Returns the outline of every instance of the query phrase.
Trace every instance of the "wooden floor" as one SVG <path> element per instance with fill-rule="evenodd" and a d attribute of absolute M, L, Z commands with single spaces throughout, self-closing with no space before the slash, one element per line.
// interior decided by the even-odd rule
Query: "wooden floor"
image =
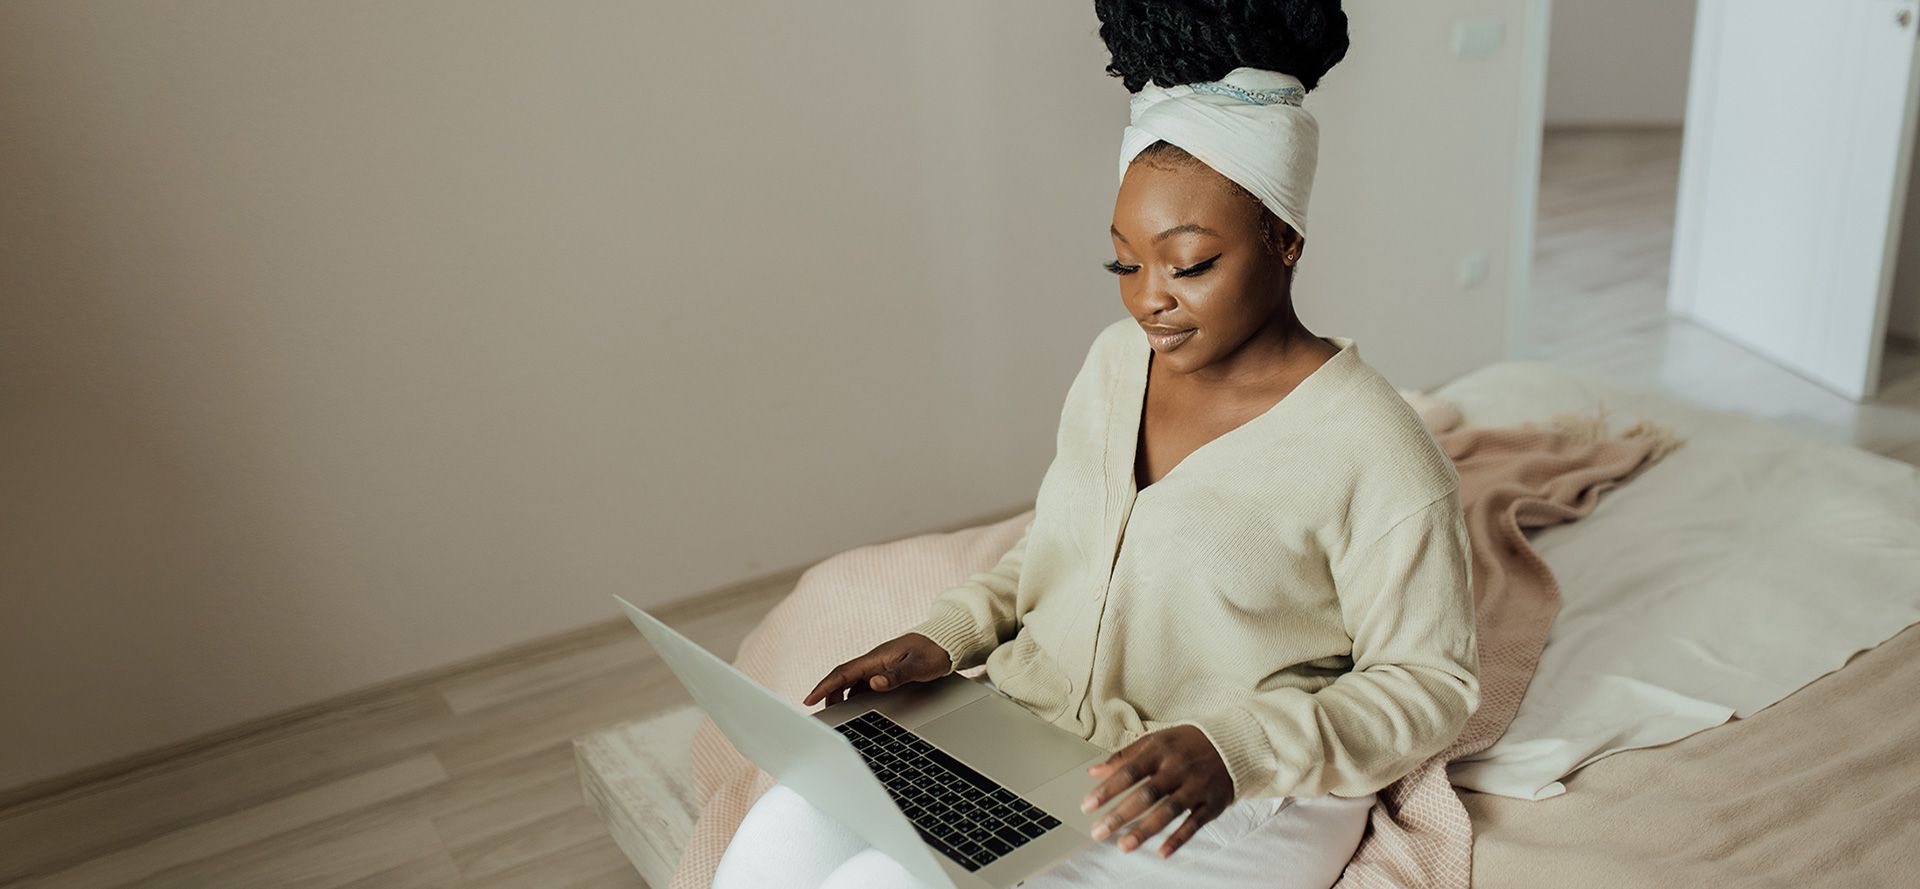
<path fill-rule="evenodd" d="M 443 889 L 529 889 L 645 887 L 583 801 L 571 747 L 572 737 L 687 701 L 678 683 L 624 619 L 422 681 L 409 681 L 266 729 L 117 776 L 0 809 L 0 887 L 175 887 L 199 889 Z M 661 617 L 710 649 L 732 654 L 747 630 L 794 584 L 798 571 L 660 611 Z"/>
<path fill-rule="evenodd" d="M 569 744 L 574 736 L 682 703 L 684 692 L 623 621 L 356 696 L 208 746 L 0 808 L 0 887 L 195 887 L 199 889 L 403 889 L 644 886 L 582 802 Z M 1892 382 L 1879 403 L 1856 406 L 1687 324 L 1667 321 L 1662 310 L 1679 142 L 1676 132 L 1551 133 L 1545 149 L 1537 279 L 1528 344 L 1531 355 L 1596 369 L 1722 407 L 1758 413 L 1822 438 L 1849 441 L 1920 464 L 1920 354 L 1907 348 L 1890 360 Z M 792 586 L 795 572 L 665 610 L 662 616 L 703 644 L 730 657 L 748 629 Z"/>
<path fill-rule="evenodd" d="M 1524 356 L 1594 370 L 1623 381 L 1662 390 L 1708 406 L 1761 416 L 1813 438 L 1852 444 L 1920 466 L 1920 349 L 1910 342 L 1889 341 L 1879 396 L 1868 404 L 1856 404 L 1689 322 L 1667 318 L 1665 307 L 1681 137 L 1678 129 L 1549 131 L 1544 147 L 1533 288 Z"/>

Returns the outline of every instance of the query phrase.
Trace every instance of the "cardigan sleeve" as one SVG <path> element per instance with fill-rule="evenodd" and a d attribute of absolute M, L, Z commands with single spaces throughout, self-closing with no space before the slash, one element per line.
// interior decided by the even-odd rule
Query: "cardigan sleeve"
<path fill-rule="evenodd" d="M 926 635 L 949 653 L 954 670 L 966 669 L 984 662 L 988 654 L 1019 631 L 1020 619 L 1016 596 L 1027 545 L 1033 526 L 1030 521 L 1019 539 L 992 569 L 974 574 L 966 581 L 941 593 L 930 606 L 928 617 L 906 631 Z"/>
<path fill-rule="evenodd" d="M 1148 726 L 1151 730 L 1186 723 L 1200 728 L 1221 754 L 1234 785 L 1235 796 L 1362 796 L 1391 784 L 1452 743 L 1479 704 L 1479 669 L 1469 543 L 1457 487 L 1396 523 L 1378 539 L 1344 554 L 1334 573 L 1342 617 L 1353 645 L 1351 670 L 1315 692 L 1285 687 L 1255 693 L 1242 702 L 1193 719 Z"/>

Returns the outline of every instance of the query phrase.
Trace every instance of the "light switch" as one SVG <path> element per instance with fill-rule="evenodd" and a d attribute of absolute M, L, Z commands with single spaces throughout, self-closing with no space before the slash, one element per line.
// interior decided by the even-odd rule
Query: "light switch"
<path fill-rule="evenodd" d="M 1454 30 L 1454 50 L 1456 57 L 1461 59 L 1482 58 L 1494 55 L 1500 50 L 1504 36 L 1504 19 L 1495 17 L 1457 21 Z"/>

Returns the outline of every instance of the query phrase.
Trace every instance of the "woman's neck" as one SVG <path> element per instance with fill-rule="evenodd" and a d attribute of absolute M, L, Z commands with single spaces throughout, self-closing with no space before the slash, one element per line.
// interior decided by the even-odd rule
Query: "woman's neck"
<path fill-rule="evenodd" d="M 1244 396 L 1258 399 L 1276 390 L 1288 391 L 1339 350 L 1310 331 L 1300 321 L 1289 302 L 1232 353 L 1206 366 L 1185 375 L 1185 382 L 1194 386 L 1197 393 L 1212 397 L 1236 398 Z"/>

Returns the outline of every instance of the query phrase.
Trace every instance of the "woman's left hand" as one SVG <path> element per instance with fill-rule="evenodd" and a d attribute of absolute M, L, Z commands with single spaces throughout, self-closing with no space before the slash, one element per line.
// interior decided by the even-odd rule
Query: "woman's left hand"
<path fill-rule="evenodd" d="M 1183 724 L 1152 732 L 1114 753 L 1109 759 L 1089 769 L 1090 774 L 1110 776 L 1084 799 L 1081 811 L 1092 812 L 1143 778 L 1145 782 L 1094 824 L 1092 837 L 1102 840 L 1116 828 L 1145 812 L 1144 816 L 1120 837 L 1118 847 L 1129 852 L 1162 830 L 1183 812 L 1189 813 L 1183 823 L 1160 847 L 1160 857 L 1170 856 L 1203 825 L 1219 815 L 1233 800 L 1235 790 L 1223 759 L 1204 733 L 1197 727 Z"/>

